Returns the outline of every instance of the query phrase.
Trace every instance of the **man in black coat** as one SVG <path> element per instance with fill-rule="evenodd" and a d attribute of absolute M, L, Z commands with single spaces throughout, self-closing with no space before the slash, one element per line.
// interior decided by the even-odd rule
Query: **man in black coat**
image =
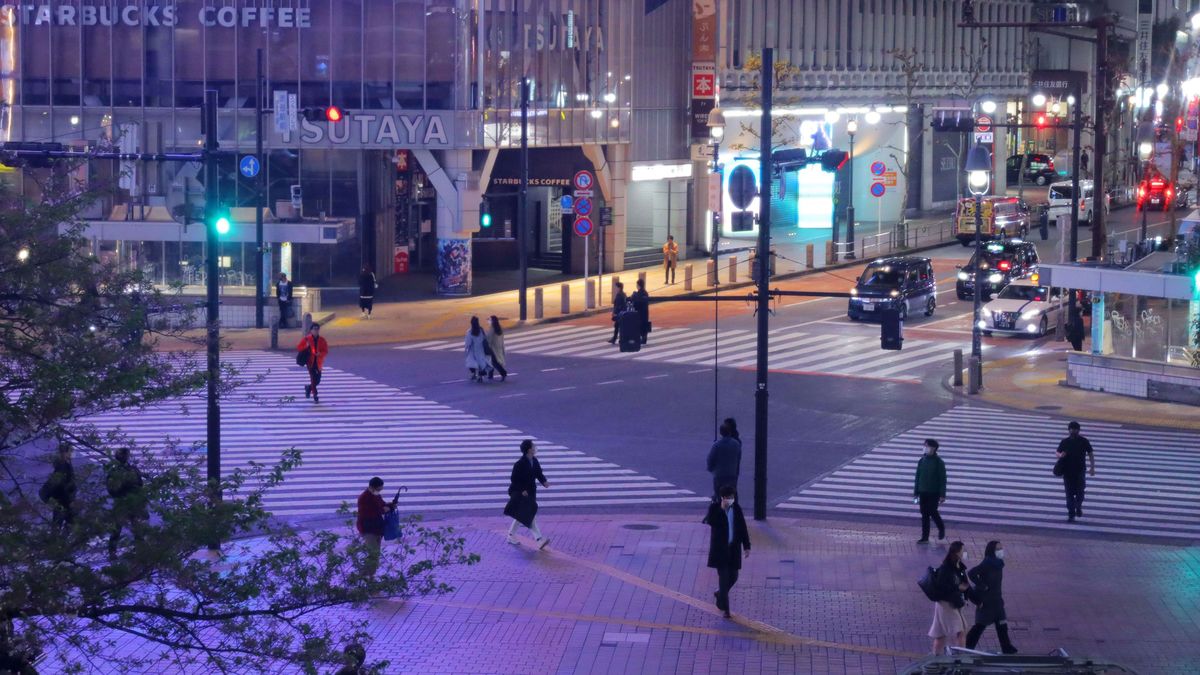
<path fill-rule="evenodd" d="M 277 300 L 279 311 L 279 328 L 283 329 L 287 328 L 287 321 L 291 311 L 293 295 L 293 285 L 285 273 L 280 273 L 276 288 Z"/>
<path fill-rule="evenodd" d="M 719 501 L 715 500 L 710 504 L 708 512 L 703 522 L 709 526 L 711 531 L 710 548 L 707 565 L 716 569 L 720 588 L 714 593 L 717 607 L 723 611 L 726 618 L 730 618 L 729 592 L 737 582 L 743 557 L 748 558 L 751 546 L 745 519 L 740 506 L 735 502 L 736 492 L 733 487 L 728 485 L 721 488 Z"/>
<path fill-rule="evenodd" d="M 538 509 L 536 499 L 537 483 L 541 483 L 542 487 L 548 488 L 549 484 L 536 458 L 537 448 L 531 439 L 524 439 L 521 444 L 522 457 L 514 464 L 508 491 L 510 498 L 504 509 L 504 514 L 513 518 L 507 537 L 508 543 L 516 545 L 520 543 L 515 536 L 518 525 L 524 525 L 534 536 L 539 549 L 544 549 L 551 541 L 542 535 L 534 520 Z"/>
<path fill-rule="evenodd" d="M 649 295 L 645 288 L 645 280 L 640 278 L 637 282 L 637 289 L 630 298 L 632 304 L 640 319 L 641 333 L 641 344 L 647 344 L 648 337 L 651 327 L 649 315 Z"/>
<path fill-rule="evenodd" d="M 144 489 L 144 478 L 139 469 L 130 462 L 130 448 L 123 447 L 116 450 L 113 461 L 106 468 L 106 488 L 113 502 L 112 521 L 112 528 L 108 543 L 109 555 L 115 555 L 122 529 L 128 526 L 136 542 L 140 542 L 142 538 L 141 526 L 149 517 Z"/>
<path fill-rule="evenodd" d="M 613 300 L 612 316 L 613 326 L 613 333 L 609 344 L 615 344 L 619 336 L 619 316 L 626 310 L 628 301 L 621 282 L 615 282 L 616 293 Z"/>
<path fill-rule="evenodd" d="M 64 444 L 59 446 L 56 456 L 53 462 L 53 471 L 45 483 L 47 502 L 54 508 L 52 523 L 55 530 L 64 533 L 72 523 L 74 514 L 73 505 L 77 491 L 77 486 L 72 461 L 72 447 Z"/>
<path fill-rule="evenodd" d="M 1080 424 L 1076 421 L 1071 421 L 1068 425 L 1068 437 L 1061 441 L 1057 449 L 1057 458 L 1062 461 L 1064 487 L 1068 512 L 1068 522 L 1074 522 L 1076 517 L 1082 517 L 1082 505 L 1086 483 L 1085 472 L 1091 476 L 1095 477 L 1095 468 L 1093 450 L 1088 440 L 1080 434 Z"/>

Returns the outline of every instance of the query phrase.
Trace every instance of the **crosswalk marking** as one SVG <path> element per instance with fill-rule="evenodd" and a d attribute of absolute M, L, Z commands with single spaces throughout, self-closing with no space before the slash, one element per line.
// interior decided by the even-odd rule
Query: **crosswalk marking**
<path fill-rule="evenodd" d="M 891 439 L 805 487 L 778 506 L 783 510 L 910 518 L 919 523 L 919 512 L 912 502 L 913 476 L 925 437 L 938 439 L 947 468 L 947 500 L 940 510 L 951 533 L 962 529 L 960 524 L 1025 526 L 1104 533 L 1136 534 L 1200 541 L 1200 490 L 1195 489 L 1200 472 L 1200 434 L 1132 428 L 1112 423 L 1084 422 L 1082 431 L 1095 448 L 1097 476 L 1087 478 L 1083 519 L 1067 524 L 1062 479 L 1051 475 L 1058 443 L 1066 434 L 1067 419 L 1044 415 L 959 405 Z"/>
<path fill-rule="evenodd" d="M 527 433 L 329 366 L 320 385 L 320 405 L 302 397 L 308 375 L 288 356 L 264 352 L 230 352 L 222 359 L 240 366 L 241 376 L 251 382 L 222 401 L 222 467 L 227 473 L 255 462 L 273 465 L 287 447 L 301 448 L 303 463 L 265 497 L 265 507 L 280 516 L 331 515 L 346 501 L 353 503 L 372 475 L 386 479 L 385 493 L 405 484 L 409 489 L 399 507 L 411 512 L 458 509 L 500 512 L 507 498 L 507 488 L 513 462 L 520 456 L 519 445 Z M 534 439 L 552 488 L 539 492 L 539 502 L 548 507 L 696 503 L 708 499 L 672 484 L 564 446 Z M 204 397 L 195 396 L 134 411 L 115 411 L 84 419 L 102 432 L 119 428 L 139 443 L 161 452 L 172 440 L 187 448 L 206 439 Z M 444 341 L 422 343 L 426 349 L 442 348 Z M 205 460 L 202 449 L 190 453 L 198 463 Z"/>
<path fill-rule="evenodd" d="M 740 368 L 755 365 L 757 358 L 756 333 L 751 330 L 699 328 L 668 328 L 654 331 L 649 337 L 649 344 L 638 353 L 623 353 L 609 343 L 612 327 L 601 325 L 554 325 L 535 327 L 506 335 L 506 350 L 513 353 L 563 357 L 622 359 L 652 363 L 669 363 Z M 792 325 L 772 329 L 768 352 L 772 369 L 824 373 L 856 377 L 885 378 L 913 381 L 920 380 L 919 372 L 940 359 L 948 360 L 955 343 L 935 340 L 906 339 L 904 351 L 881 351 L 877 336 L 807 333 Z M 394 349 L 448 351 L 463 350 L 460 338 L 398 345 Z M 714 358 L 714 340 L 719 341 Z"/>

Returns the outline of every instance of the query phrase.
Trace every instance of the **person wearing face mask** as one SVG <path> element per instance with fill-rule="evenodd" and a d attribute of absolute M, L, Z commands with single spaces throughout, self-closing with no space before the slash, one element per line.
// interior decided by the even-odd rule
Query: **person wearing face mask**
<path fill-rule="evenodd" d="M 719 491 L 719 498 L 711 503 L 707 514 L 702 522 L 710 526 L 711 533 L 708 566 L 717 569 L 719 588 L 714 594 L 718 609 L 723 610 L 725 618 L 731 618 L 729 592 L 737 581 L 743 558 L 748 558 L 750 554 L 750 542 L 745 519 L 741 507 L 736 502 L 736 489 L 731 485 L 724 485 Z"/>
<path fill-rule="evenodd" d="M 532 439 L 524 439 L 520 446 L 522 456 L 513 466 L 508 492 L 510 496 L 503 513 L 513 519 L 507 537 L 508 543 L 515 545 L 520 544 L 515 535 L 519 525 L 524 525 L 534 536 L 539 549 L 544 549 L 550 542 L 549 538 L 544 537 L 535 523 L 535 518 L 538 508 L 536 497 L 538 482 L 543 488 L 548 488 L 549 484 L 536 458 L 537 448 Z"/>
<path fill-rule="evenodd" d="M 938 454 L 939 442 L 934 439 L 925 439 L 924 444 L 924 453 L 918 463 L 915 476 L 913 497 L 920 506 L 922 522 L 922 537 L 917 543 L 924 544 L 929 542 L 930 520 L 938 527 L 938 541 L 945 539 L 945 526 L 938 510 L 946 497 L 946 469 L 945 464 Z"/>
<path fill-rule="evenodd" d="M 369 572 L 373 575 L 378 566 L 381 544 L 384 533 L 384 517 L 394 506 L 386 503 L 382 496 L 384 480 L 377 476 L 371 478 L 366 489 L 358 497 L 357 506 L 356 529 L 362 536 L 368 549 L 369 556 L 367 564 Z"/>
<path fill-rule="evenodd" d="M 970 590 L 965 563 L 966 557 L 963 541 L 954 541 L 950 545 L 942 564 L 937 571 L 936 578 L 939 600 L 934 603 L 934 612 L 933 621 L 927 636 L 933 639 L 933 655 L 942 655 L 948 644 L 964 647 L 964 637 L 966 625 L 962 610 L 966 603 L 965 594 Z"/>
<path fill-rule="evenodd" d="M 1003 654 L 1015 654 L 1019 651 L 1014 647 L 1009 637 L 1008 628 L 1002 593 L 1002 587 L 1005 550 L 999 541 L 988 541 L 983 561 L 968 572 L 968 577 L 973 584 L 979 603 L 975 618 L 975 623 L 967 635 L 965 646 L 971 649 L 975 648 L 987 626 L 995 625 Z"/>

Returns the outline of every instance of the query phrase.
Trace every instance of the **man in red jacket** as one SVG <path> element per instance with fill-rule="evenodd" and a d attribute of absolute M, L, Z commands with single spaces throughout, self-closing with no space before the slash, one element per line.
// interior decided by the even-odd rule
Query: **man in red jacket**
<path fill-rule="evenodd" d="M 313 323 L 308 333 L 297 346 L 297 352 L 307 353 L 306 365 L 310 376 L 310 384 L 305 387 L 306 398 L 311 396 L 315 404 L 319 402 L 317 387 L 321 380 L 324 362 L 329 350 L 329 346 L 326 340 L 320 336 L 320 324 Z"/>
<path fill-rule="evenodd" d="M 381 544 L 384 531 L 384 515 L 394 507 L 385 502 L 381 495 L 384 484 L 383 480 L 377 476 L 370 479 L 367 489 L 360 494 L 357 501 L 357 512 L 356 527 L 358 532 L 363 536 L 369 552 L 368 567 L 370 574 L 374 574 L 378 566 Z"/>

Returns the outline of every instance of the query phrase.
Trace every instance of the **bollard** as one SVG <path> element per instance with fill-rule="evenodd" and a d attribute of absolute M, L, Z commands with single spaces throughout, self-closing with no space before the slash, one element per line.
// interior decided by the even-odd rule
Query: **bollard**
<path fill-rule="evenodd" d="M 835 252 L 834 243 L 830 240 L 826 240 L 826 246 L 825 265 L 831 265 L 836 262 L 835 257 Z"/>
<path fill-rule="evenodd" d="M 806 268 L 811 270 L 814 266 L 814 244 L 810 243 L 806 245 Z"/>
<path fill-rule="evenodd" d="M 728 275 L 730 283 L 737 283 L 737 265 L 738 261 L 737 256 L 730 256 L 729 261 L 729 273 Z"/>
<path fill-rule="evenodd" d="M 271 324 L 270 333 L 270 350 L 278 350 L 279 324 L 277 320 Z"/>
<path fill-rule="evenodd" d="M 560 288 L 561 298 L 561 314 L 565 315 L 570 313 L 570 285 L 567 283 L 563 283 Z"/>
<path fill-rule="evenodd" d="M 953 352 L 954 367 L 953 365 L 953 386 L 957 387 L 961 387 L 963 383 L 962 373 L 963 365 L 963 353 L 962 349 L 955 349 Z"/>
<path fill-rule="evenodd" d="M 595 296 L 595 281 L 591 279 L 587 279 L 584 286 L 585 296 L 585 309 L 592 309 L 596 307 Z"/>
<path fill-rule="evenodd" d="M 981 387 L 981 375 L 982 365 L 981 360 L 974 356 L 970 358 L 969 373 L 968 393 L 973 395 L 978 394 Z"/>
<path fill-rule="evenodd" d="M 609 304 L 614 304 L 617 291 L 617 284 L 620 283 L 620 277 L 614 275 L 612 278 L 610 290 L 610 299 Z"/>
<path fill-rule="evenodd" d="M 647 272 L 643 271 L 638 273 L 638 280 L 644 285 L 646 281 L 646 273 Z"/>
<path fill-rule="evenodd" d="M 534 315 L 535 319 L 544 319 L 544 293 L 541 287 L 535 289 L 534 294 Z"/>
<path fill-rule="evenodd" d="M 684 290 L 689 291 L 693 290 L 693 264 L 686 264 L 684 271 Z"/>
<path fill-rule="evenodd" d="M 311 329 L 313 322 L 311 313 L 304 313 L 302 320 L 302 324 L 304 332 L 304 335 L 308 335 Z"/>
<path fill-rule="evenodd" d="M 717 286 L 717 277 L 716 262 L 712 260 L 707 260 L 707 286 Z"/>

